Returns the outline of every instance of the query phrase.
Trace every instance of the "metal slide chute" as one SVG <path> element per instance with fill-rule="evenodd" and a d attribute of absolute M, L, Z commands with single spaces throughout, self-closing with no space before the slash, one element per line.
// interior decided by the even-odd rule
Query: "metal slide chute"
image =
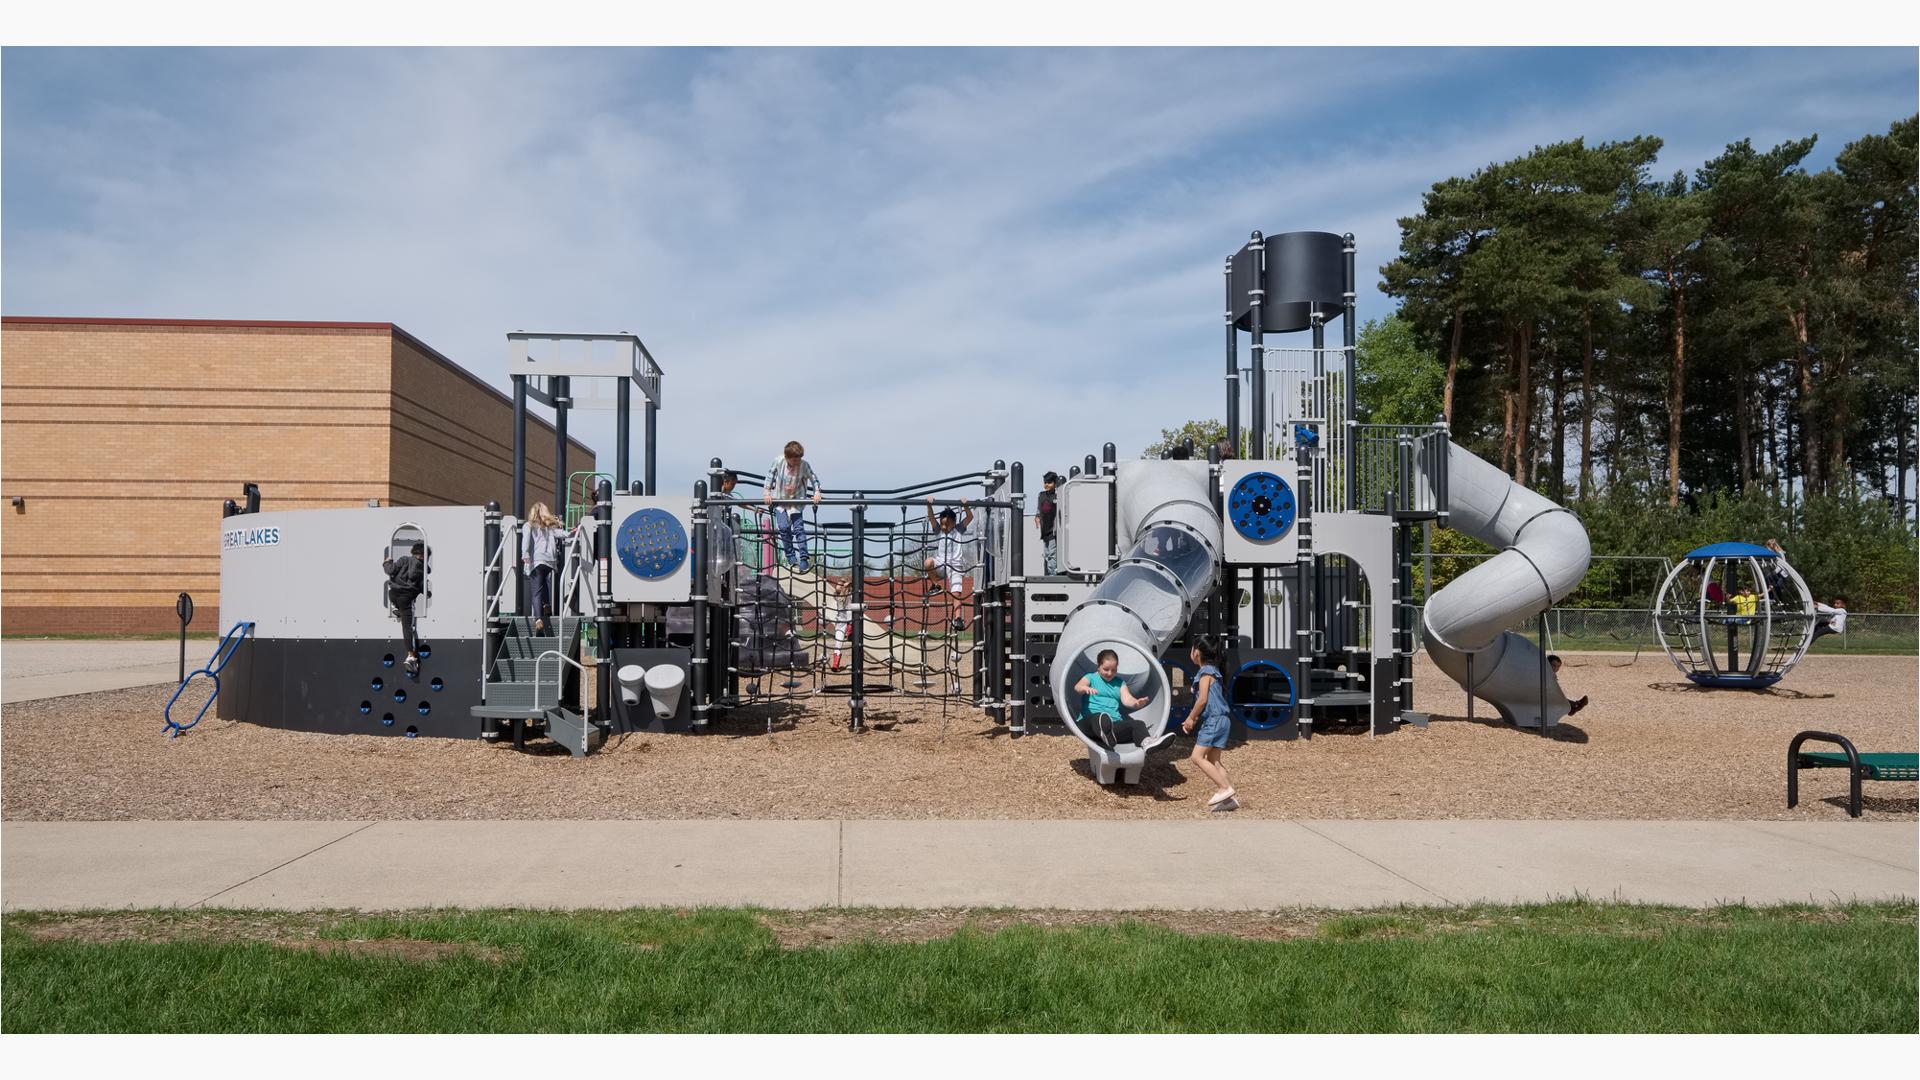
<path fill-rule="evenodd" d="M 1449 444 L 1449 527 L 1502 550 L 1432 595 L 1424 610 L 1425 647 L 1437 666 L 1474 696 L 1490 702 L 1504 719 L 1519 727 L 1536 728 L 1567 716 L 1570 705 L 1533 640 L 1510 631 L 1572 593 L 1582 581 L 1591 560 L 1591 545 L 1585 529 L 1571 511 L 1512 481 L 1499 469 L 1456 444 Z"/>
<path fill-rule="evenodd" d="M 1132 716 L 1146 724 L 1150 738 L 1164 732 L 1169 718 L 1170 686 L 1159 656 L 1181 631 L 1213 587 L 1221 552 L 1221 522 L 1212 505 L 1209 464 L 1195 461 L 1136 461 L 1119 465 L 1115 480 L 1118 501 L 1115 518 L 1123 554 L 1084 602 L 1070 612 L 1062 628 L 1051 670 L 1053 698 L 1070 730 L 1088 746 L 1092 770 L 1099 783 L 1135 782 L 1146 757 L 1143 747 L 1128 743 L 1111 751 L 1090 738 L 1078 725 L 1084 698 L 1072 688 L 1095 667 L 1099 652 L 1112 648 L 1119 658 L 1119 673 L 1134 694 L 1150 698 L 1149 705 Z"/>

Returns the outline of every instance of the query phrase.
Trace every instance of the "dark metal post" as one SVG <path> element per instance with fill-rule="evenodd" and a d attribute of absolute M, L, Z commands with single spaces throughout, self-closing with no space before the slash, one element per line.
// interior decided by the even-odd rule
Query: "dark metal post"
<path fill-rule="evenodd" d="M 1099 475 L 1099 468 L 1096 456 L 1091 454 L 1085 456 L 1082 467 L 1082 474 L 1090 476 L 1095 476 Z"/>
<path fill-rule="evenodd" d="M 567 418 L 570 402 L 570 376 L 553 376 L 551 380 L 552 386 L 552 402 L 555 412 L 555 424 L 556 443 L 554 467 L 556 500 L 553 509 L 564 520 L 568 503 L 568 464 L 567 460 L 568 428 Z"/>
<path fill-rule="evenodd" d="M 630 465 L 631 392 L 632 384 L 630 377 L 623 376 L 617 379 L 615 485 L 617 490 L 625 491 L 629 485 Z"/>
<path fill-rule="evenodd" d="M 1024 470 L 1022 462 L 1013 462 L 1010 477 L 1014 530 L 1010 550 L 1006 594 L 1010 607 L 1009 629 L 1011 640 L 1009 660 L 1012 674 L 1008 725 L 1014 737 L 1026 732 L 1026 705 L 1028 694 L 1027 646 L 1025 624 L 1024 529 Z"/>
<path fill-rule="evenodd" d="M 1541 658 L 1539 664 L 1539 703 L 1540 731 L 1543 736 L 1549 735 L 1552 724 L 1547 715 L 1546 706 L 1546 686 L 1550 665 L 1547 659 L 1547 637 L 1546 630 L 1549 607 L 1540 613 L 1537 635 L 1537 647 Z"/>
<path fill-rule="evenodd" d="M 644 454 L 643 473 L 646 489 L 650 492 L 657 491 L 657 424 L 658 404 L 650 397 L 645 406 L 644 413 Z"/>
<path fill-rule="evenodd" d="M 711 700 L 710 657 L 708 643 L 710 573 L 709 569 L 708 488 L 705 481 L 696 481 L 694 488 L 693 526 L 689 547 L 689 556 L 692 561 L 693 636 L 690 665 L 691 699 L 691 724 L 695 732 L 705 732 L 708 721 Z"/>
<path fill-rule="evenodd" d="M 1295 525 L 1299 554 L 1294 569 L 1294 586 L 1289 592 L 1295 643 L 1295 729 L 1310 735 L 1313 712 L 1312 672 L 1315 657 L 1312 645 L 1312 620 L 1310 616 L 1318 597 L 1313 587 L 1313 575 L 1306 571 L 1314 560 L 1312 517 L 1313 509 L 1313 485 L 1304 482 L 1296 490 L 1298 508 Z M 1309 465 L 1310 449 L 1296 440 L 1295 452 L 1300 474 L 1305 475 Z"/>
<path fill-rule="evenodd" d="M 511 495 L 512 515 L 516 520 L 524 520 L 526 511 L 525 493 L 526 489 L 526 433 L 527 375 L 516 374 L 512 376 L 513 390 L 513 426 L 512 491 Z"/>
<path fill-rule="evenodd" d="M 1265 354 L 1263 315 L 1264 286 L 1266 282 L 1263 234 L 1257 230 L 1252 232 L 1247 248 L 1254 272 L 1248 292 L 1250 327 L 1251 406 L 1250 413 L 1252 431 L 1247 457 L 1260 461 L 1267 457 L 1269 420 L 1266 413 Z M 1265 574 L 1261 566 L 1250 567 L 1251 612 L 1253 627 L 1253 646 L 1257 649 L 1266 648 Z M 1304 691 L 1296 689 L 1297 696 Z"/>
<path fill-rule="evenodd" d="M 612 676 L 613 672 L 613 607 L 610 595 L 610 559 L 612 552 L 612 502 L 614 489 L 611 483 L 603 479 L 595 485 L 593 557 L 592 578 L 595 584 L 596 602 L 596 712 L 602 728 L 610 728 L 613 720 L 611 705 L 613 694 Z"/>
<path fill-rule="evenodd" d="M 1237 357 L 1237 331 L 1234 325 L 1232 285 L 1232 259 L 1228 258 L 1225 263 L 1224 274 L 1225 285 L 1226 369 L 1226 433 L 1234 456 L 1240 456 L 1240 392 Z"/>
<path fill-rule="evenodd" d="M 184 684 L 186 680 L 186 650 L 187 630 L 194 613 L 192 598 L 187 592 L 180 592 L 176 602 L 176 613 L 179 619 L 179 682 Z"/>
<path fill-rule="evenodd" d="M 849 728 L 856 733 L 863 729 L 865 698 L 864 676 L 865 662 L 865 621 L 864 617 L 866 589 L 865 530 L 865 503 L 854 504 L 850 511 L 852 530 L 850 608 L 849 617 L 853 628 L 852 639 L 850 707 Z M 855 499 L 864 499 L 864 493 L 855 493 Z"/>
<path fill-rule="evenodd" d="M 503 535 L 501 507 L 498 501 L 488 501 L 483 512 L 483 557 L 488 560 L 486 573 L 483 579 L 483 613 L 501 589 L 504 574 L 512 571 L 508 568 L 517 565 L 517 552 L 502 551 Z M 485 703 L 486 687 L 490 680 L 505 637 L 504 623 L 496 616 L 486 618 L 483 630 L 485 656 L 480 688 L 481 702 Z M 500 720 L 486 717 L 481 723 L 481 739 L 491 741 L 498 739 Z"/>

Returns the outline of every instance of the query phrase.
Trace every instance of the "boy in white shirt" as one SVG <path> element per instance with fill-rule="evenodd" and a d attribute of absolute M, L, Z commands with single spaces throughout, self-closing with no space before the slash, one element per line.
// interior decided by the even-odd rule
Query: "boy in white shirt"
<path fill-rule="evenodd" d="M 964 591 L 967 571 L 972 567 L 976 539 L 968 532 L 975 516 L 966 500 L 960 501 L 964 517 L 957 520 L 952 508 L 942 509 L 936 517 L 933 497 L 927 500 L 927 519 L 935 531 L 930 541 L 931 555 L 922 562 L 930 577 L 939 583 L 944 577 L 944 588 L 957 602 Z M 964 617 L 955 615 L 952 628 L 957 631 L 965 629 Z"/>
<path fill-rule="evenodd" d="M 1845 630 L 1847 615 L 1847 599 L 1843 596 L 1834 596 L 1832 606 L 1815 601 L 1815 612 L 1822 617 L 1815 627 L 1811 641 L 1817 641 L 1821 636 L 1843 634 Z"/>

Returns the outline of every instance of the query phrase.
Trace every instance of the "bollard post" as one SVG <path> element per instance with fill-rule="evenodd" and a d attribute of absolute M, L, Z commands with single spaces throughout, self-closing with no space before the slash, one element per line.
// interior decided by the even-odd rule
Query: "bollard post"
<path fill-rule="evenodd" d="M 183 684 L 186 680 L 186 643 L 187 629 L 192 619 L 194 611 L 192 598 L 187 592 L 180 592 L 176 602 L 176 613 L 179 620 L 179 682 Z"/>

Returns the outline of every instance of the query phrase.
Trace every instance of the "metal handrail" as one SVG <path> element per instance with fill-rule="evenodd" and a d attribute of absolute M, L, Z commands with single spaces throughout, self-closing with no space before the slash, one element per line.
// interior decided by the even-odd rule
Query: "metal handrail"
<path fill-rule="evenodd" d="M 589 571 L 594 562 L 589 546 L 590 539 L 586 529 L 576 528 L 571 530 L 565 542 L 560 586 L 556 606 L 556 617 L 564 617 L 574 611 L 573 601 L 584 583 L 584 595 L 594 599 L 597 608 L 597 587 Z"/>
<path fill-rule="evenodd" d="M 501 540 L 495 551 L 484 560 L 480 570 L 483 595 L 483 627 L 490 627 L 510 590 L 514 588 L 515 580 L 512 563 L 507 562 L 507 552 L 514 552 L 517 561 L 519 521 L 503 514 L 501 521 Z M 483 648 L 481 680 L 483 688 L 490 679 L 498 658 Z M 486 585 L 488 575 L 497 568 L 500 572 L 499 584 L 489 593 Z"/>
<path fill-rule="evenodd" d="M 534 677 L 533 709 L 538 710 L 542 708 L 539 700 L 541 663 L 550 656 L 573 666 L 584 676 L 585 672 L 584 666 L 557 650 L 547 650 L 536 657 Z M 556 671 L 556 699 L 554 707 L 561 707 L 562 686 L 559 677 L 561 673 L 557 666 Z"/>

